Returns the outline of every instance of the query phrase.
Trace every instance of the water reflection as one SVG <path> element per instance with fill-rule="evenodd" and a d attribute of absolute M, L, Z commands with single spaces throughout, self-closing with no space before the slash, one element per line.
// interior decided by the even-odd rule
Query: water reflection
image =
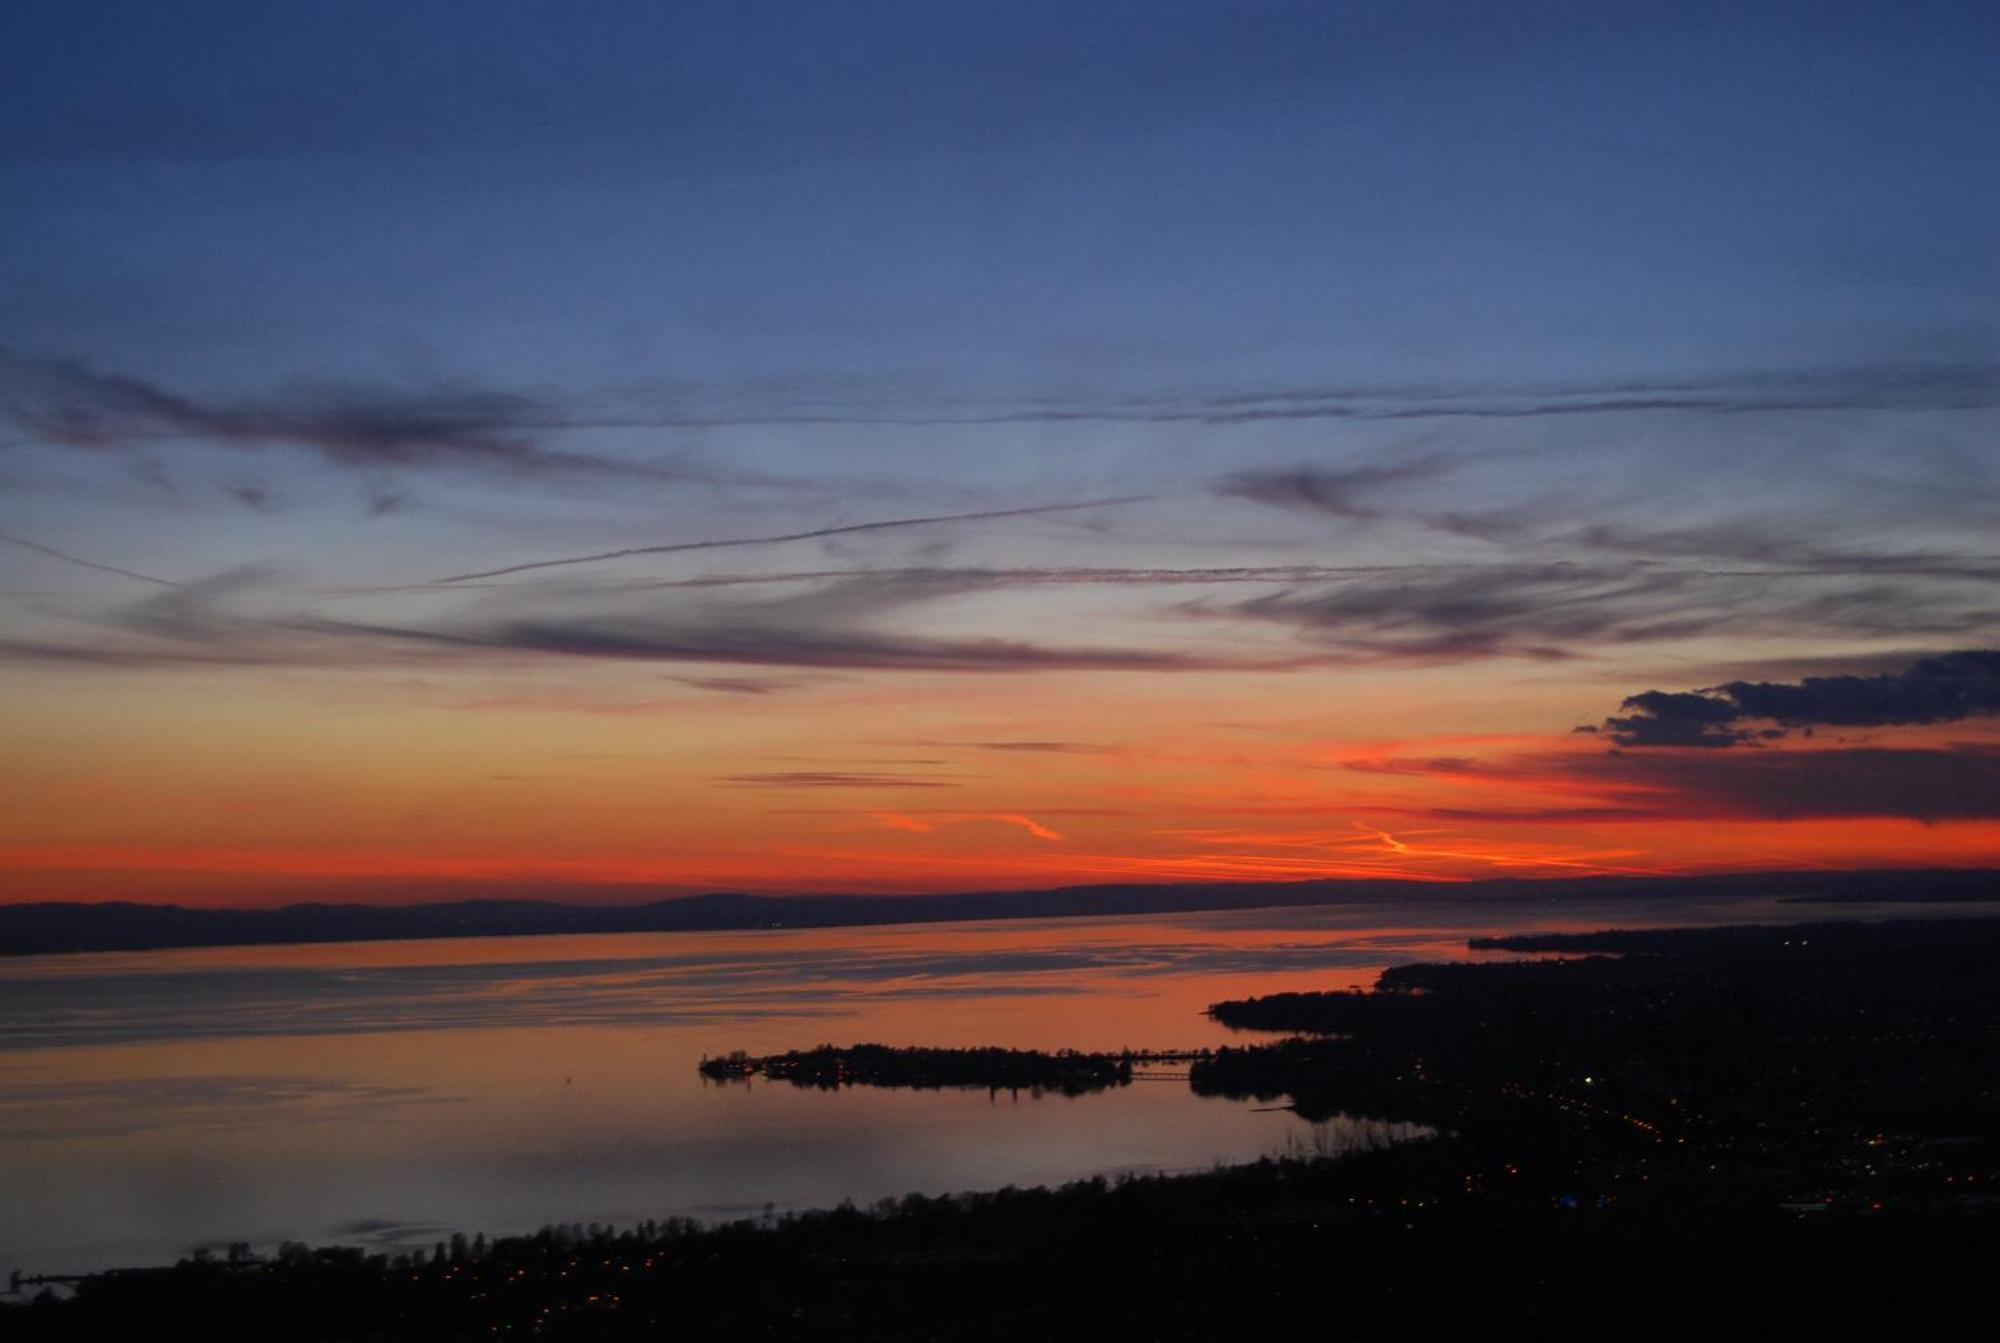
<path fill-rule="evenodd" d="M 1152 1082 L 1076 1099 L 947 1092 L 802 1091 L 788 1086 L 703 1087 L 695 1062 L 739 1047 L 758 1054 L 823 1043 L 1101 1049 L 1198 1047 L 1230 1038 L 1201 1011 L 1219 997 L 1366 984 L 1390 962 L 1466 955 L 1465 937 L 1493 929 L 1801 918 L 1798 908 L 1738 901 L 1726 907 L 1507 909 L 1427 903 L 1385 925 L 1380 910 L 1327 907 L 1182 916 L 746 933 L 525 938 L 107 954 L 0 961 L 0 1268 L 69 1269 L 168 1259 L 201 1242 L 347 1239 L 366 1244 L 429 1244 L 440 1228 L 512 1232 L 549 1222 L 709 1216 L 1140 1170 L 1199 1168 L 1315 1144 L 1370 1144 L 1400 1135 L 1355 1119 L 1316 1131 L 1287 1112 L 1191 1095 L 1184 1082 Z"/>

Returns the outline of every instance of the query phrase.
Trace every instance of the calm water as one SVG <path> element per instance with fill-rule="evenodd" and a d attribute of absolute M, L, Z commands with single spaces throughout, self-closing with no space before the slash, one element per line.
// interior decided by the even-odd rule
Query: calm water
<path fill-rule="evenodd" d="M 454 1229 L 517 1232 L 555 1221 L 627 1222 L 671 1215 L 719 1217 L 904 1194 L 1044 1183 L 1099 1173 L 1193 1169 L 1313 1145 L 1364 1145 L 1398 1135 L 1358 1120 L 1318 1131 L 1286 1112 L 1193 1096 L 1182 1081 L 1160 1081 L 1078 1098 L 703 1084 L 694 1067 L 703 1054 L 862 1042 L 1101 1049 L 1206 1045 L 1231 1038 L 1201 1013 L 1215 999 L 1287 989 L 1363 986 L 1391 962 L 1466 957 L 1465 938 L 1489 930 L 1851 917 L 1886 911 L 1738 901 L 1714 904 L 1505 907 L 1436 903 L 1397 912 L 1335 907 L 1180 916 L 739 933 L 523 938 L 41 957 L 0 962 L 0 1270 L 48 1271 L 167 1261 L 198 1245 L 238 1240 L 425 1246 Z"/>

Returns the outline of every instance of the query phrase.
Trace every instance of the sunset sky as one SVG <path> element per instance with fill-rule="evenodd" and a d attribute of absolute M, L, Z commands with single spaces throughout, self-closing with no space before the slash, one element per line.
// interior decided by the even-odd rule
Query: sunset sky
<path fill-rule="evenodd" d="M 9 3 L 0 18 L 0 897 L 247 904 L 536 895 L 613 901 L 705 890 L 954 890 L 1096 882 L 1379 875 L 1442 878 L 1993 863 L 1999 844 L 2000 526 L 2000 11 L 1991 5 L 556 4 L 322 5 Z"/>

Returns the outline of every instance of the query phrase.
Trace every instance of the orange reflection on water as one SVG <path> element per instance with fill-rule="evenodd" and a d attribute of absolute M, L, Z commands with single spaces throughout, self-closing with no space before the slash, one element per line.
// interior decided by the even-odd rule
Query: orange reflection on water
<path fill-rule="evenodd" d="M 1825 917 L 1826 908 L 1749 900 L 1702 904 L 1496 905 L 1441 898 L 1385 907 L 1327 906 L 1147 917 L 684 934 L 581 935 L 118 953 L 0 960 L 0 1264 L 53 1270 L 169 1258 L 201 1241 L 302 1239 L 424 1245 L 455 1228 L 519 1231 L 550 1221 L 735 1214 L 760 1208 L 1067 1179 L 1099 1171 L 1194 1168 L 1278 1152 L 1303 1131 L 1293 1115 L 1193 1095 L 1182 1081 L 1149 1082 L 1078 1099 L 990 1097 L 983 1092 L 802 1091 L 786 1085 L 706 1086 L 694 1066 L 703 1055 L 862 1042 L 1098 1049 L 1198 1047 L 1237 1039 L 1202 1012 L 1218 998 L 1365 985 L 1388 963 L 1465 956 L 1468 935 L 1493 930 Z"/>

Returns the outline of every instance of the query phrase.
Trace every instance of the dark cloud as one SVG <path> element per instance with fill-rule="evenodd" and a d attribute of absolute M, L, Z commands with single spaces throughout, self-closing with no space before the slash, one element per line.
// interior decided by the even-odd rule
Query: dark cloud
<path fill-rule="evenodd" d="M 733 695 L 766 696 L 798 688 L 799 681 L 774 678 L 677 676 L 669 679 L 692 688 Z"/>
<path fill-rule="evenodd" d="M 1289 468 L 1245 470 L 1229 474 L 1216 484 L 1217 492 L 1225 496 L 1242 498 L 1274 506 L 1327 514 L 1355 520 L 1370 520 L 1381 516 L 1380 510 L 1366 502 L 1366 497 L 1384 486 L 1443 474 L 1453 463 L 1443 454 L 1427 454 L 1402 462 L 1367 464 L 1339 467 L 1301 465 Z"/>
<path fill-rule="evenodd" d="M 252 483 L 244 483 L 221 487 L 224 493 L 252 511 L 259 512 L 270 512 L 276 506 L 273 494 L 267 487 Z"/>
<path fill-rule="evenodd" d="M 314 629 L 372 639 L 463 649 L 475 648 L 578 657 L 776 667 L 949 672 L 993 672 L 1067 670 L 1186 670 L 1245 665 L 1154 650 L 1051 646 L 1007 639 L 948 639 L 837 627 L 745 626 L 718 612 L 714 617 L 592 615 L 528 617 L 433 630 L 335 622 L 315 622 Z"/>
<path fill-rule="evenodd" d="M 1053 514 L 1141 502 L 1151 496 L 1120 496 L 1057 504 L 934 515 L 829 526 L 787 533 L 660 544 L 520 563 L 487 570 L 452 575 L 433 580 L 439 584 L 453 584 L 538 570 L 603 562 L 631 557 L 780 544 L 872 532 Z"/>
<path fill-rule="evenodd" d="M 477 648 L 567 656 L 802 669 L 1009 672 L 1052 670 L 1173 671 L 1298 665 L 1299 659 L 1261 662 L 1220 654 L 1096 646 L 1060 646 L 1007 637 L 943 637 L 923 632 L 916 607 L 976 591 L 977 585 L 939 572 L 894 570 L 833 582 L 789 595 L 715 604 L 620 591 L 602 594 L 560 587 L 485 592 L 464 614 L 423 628 L 316 621 L 314 628 L 368 639 L 443 648 Z"/>
<path fill-rule="evenodd" d="M 1730 753 L 1621 754 L 1591 757 L 1568 767 L 1572 773 L 1635 791 L 1635 803 L 1657 818 L 1790 819 L 1884 817 L 1929 821 L 2000 819 L 2000 750 L 1986 745 L 1941 749 L 1850 748 L 1826 750 L 1779 750 Z"/>
<path fill-rule="evenodd" d="M 164 438 L 187 438 L 254 450 L 283 445 L 307 448 L 335 465 L 366 470 L 456 468 L 523 474 L 565 473 L 664 479 L 716 479 L 714 473 L 695 468 L 639 462 L 546 447 L 537 436 L 580 425 L 558 407 L 524 396 L 448 386 L 415 389 L 310 388 L 261 402 L 227 403 L 192 397 L 131 375 L 100 372 L 76 360 L 0 353 L 0 420 L 42 442 L 99 450 L 127 450 Z"/>
<path fill-rule="evenodd" d="M 1784 726 L 1865 726 L 1939 723 L 2000 713 L 2000 650 L 1966 650 L 1923 659 L 1902 673 L 1865 676 L 1812 676 L 1795 683 L 1733 681 L 1716 688 L 1719 694 L 1734 702 L 1747 717 L 1772 720 Z"/>
<path fill-rule="evenodd" d="M 1921 659 L 1904 671 L 1869 675 L 1807 676 L 1796 682 L 1732 681 L 1712 688 L 1688 692 L 1649 691 L 1626 698 L 1621 707 L 1634 712 L 1605 720 L 1604 728 L 1621 747 L 1668 746 L 1728 747 L 1801 729 L 1924 725 L 2000 714 L 2000 650 L 1967 650 Z M 1777 725 L 1757 731 L 1745 725 L 1759 723 Z"/>
<path fill-rule="evenodd" d="M 1603 727 L 1621 746 L 1657 746 L 1719 748 L 1736 746 L 1754 739 L 1752 734 L 1736 726 L 1743 716 L 1733 704 L 1699 692 L 1674 693 L 1654 690 L 1627 697 L 1620 706 L 1634 712 L 1605 720 Z"/>
<path fill-rule="evenodd" d="M 368 516 L 379 517 L 401 512 L 409 506 L 409 496 L 404 492 L 386 485 L 376 484 L 369 489 L 366 505 Z"/>
<path fill-rule="evenodd" d="M 1109 754 L 1116 748 L 1080 742 L 1040 740 L 1007 740 L 963 743 L 977 749 L 1002 752 L 1067 754 Z"/>
<path fill-rule="evenodd" d="M 1487 767 L 1478 761 L 1463 757 L 1365 759 L 1346 762 L 1343 767 L 1357 772 L 1406 775 L 1433 775 L 1476 774 L 1485 771 Z"/>
<path fill-rule="evenodd" d="M 862 772 L 787 771 L 721 776 L 716 782 L 730 786 L 781 788 L 945 788 L 960 786 L 952 781 L 917 776 Z"/>
<path fill-rule="evenodd" d="M 1728 751 L 1548 752 L 1486 762 L 1469 771 L 1453 760 L 1385 762 L 1387 772 L 1484 781 L 1477 797 L 1447 806 L 1372 806 L 1360 810 L 1455 822 L 1589 824 L 1676 821 L 1888 818 L 1930 822 L 2000 818 L 2000 745 L 1963 743 L 1944 747 L 1853 747 Z M 1542 802 L 1553 784 L 1570 797 Z"/>
<path fill-rule="evenodd" d="M 1428 807 L 1414 810 L 1400 807 L 1361 808 L 1356 810 L 1379 814 L 1407 816 L 1415 815 L 1426 819 L 1487 824 L 1591 824 L 1639 821 L 1650 822 L 1668 819 L 1657 810 L 1641 806 L 1597 806 L 1582 805 L 1565 807 Z"/>

